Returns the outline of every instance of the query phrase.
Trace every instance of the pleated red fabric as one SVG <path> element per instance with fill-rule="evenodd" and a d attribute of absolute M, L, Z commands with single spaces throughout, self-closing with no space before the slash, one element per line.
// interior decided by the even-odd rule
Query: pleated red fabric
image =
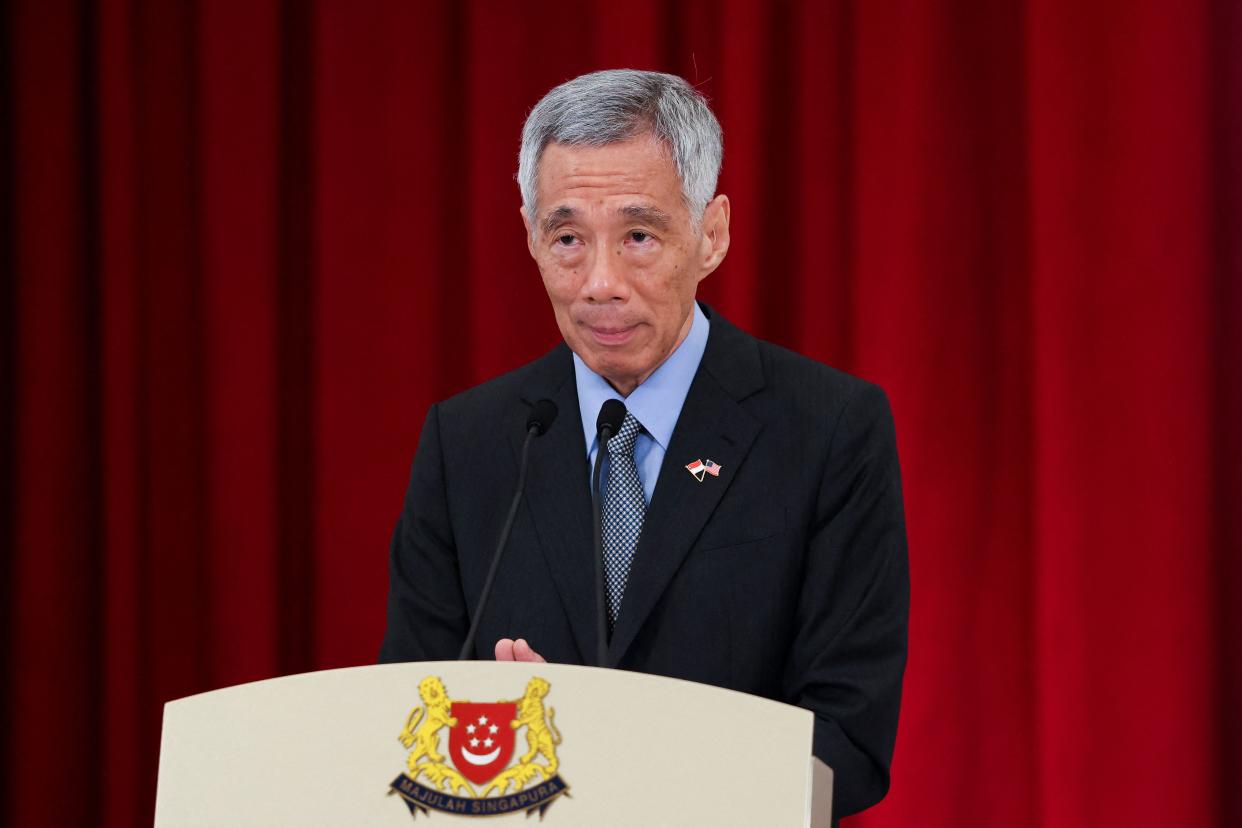
<path fill-rule="evenodd" d="M 1053 0 L 545 3 L 15 0 L 3 12 L 0 346 L 0 588 L 5 825 L 143 825 L 151 816 L 164 701 L 252 679 L 374 661 L 384 622 L 387 544 L 427 405 L 541 354 L 559 339 L 537 272 L 526 252 L 513 173 L 523 115 L 550 86 L 589 70 L 624 66 L 680 73 L 709 96 L 726 132 L 721 188 L 733 201 L 733 249 L 700 295 L 745 329 L 881 384 L 892 398 L 903 464 L 912 573 L 910 658 L 890 796 L 850 826 L 1226 826 L 1242 818 L 1242 276 L 1242 8 L 1230 0 L 1148 3 Z"/>

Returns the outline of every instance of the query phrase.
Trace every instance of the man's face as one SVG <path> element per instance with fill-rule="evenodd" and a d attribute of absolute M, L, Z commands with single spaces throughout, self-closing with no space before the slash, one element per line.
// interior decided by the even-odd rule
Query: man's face
<path fill-rule="evenodd" d="M 699 234 L 693 231 L 676 168 L 666 148 L 647 134 L 602 147 L 578 147 L 552 143 L 544 150 L 539 167 L 538 216 L 530 217 L 523 211 L 531 254 L 538 265 L 561 332 L 569 347 L 593 370 L 626 396 L 657 369 L 689 332 L 697 284 L 716 268 L 728 250 L 729 199 L 720 194 L 707 207 Z"/>

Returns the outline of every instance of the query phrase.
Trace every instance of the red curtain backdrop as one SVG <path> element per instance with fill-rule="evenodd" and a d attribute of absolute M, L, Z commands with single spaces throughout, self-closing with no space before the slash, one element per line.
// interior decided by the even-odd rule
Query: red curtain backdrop
<path fill-rule="evenodd" d="M 727 136 L 721 189 L 733 198 L 733 249 L 702 295 L 741 327 L 884 385 L 895 409 L 907 500 L 913 591 L 909 665 L 890 796 L 852 826 L 1201 826 L 1242 824 L 1242 517 L 1242 11 L 1234 0 L 964 0 L 960 2 L 360 2 L 15 0 L 3 11 L 2 448 L 4 824 L 137 826 L 151 819 L 163 702 L 247 680 L 374 661 L 383 627 L 387 544 L 427 405 L 543 353 L 559 338 L 536 271 L 525 250 L 513 173 L 524 112 L 552 85 L 590 69 L 623 66 L 679 72 L 710 96 Z"/>

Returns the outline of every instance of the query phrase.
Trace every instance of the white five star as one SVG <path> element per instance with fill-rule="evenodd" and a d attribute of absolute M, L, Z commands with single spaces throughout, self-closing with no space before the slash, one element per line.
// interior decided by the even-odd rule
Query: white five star
<path fill-rule="evenodd" d="M 490 748 L 495 741 L 490 737 L 482 740 L 482 744 L 486 747 Z M 476 734 L 476 724 L 469 724 L 466 728 L 467 734 Z M 488 725 L 488 717 L 481 715 L 478 719 L 478 725 Z M 480 741 L 477 737 L 469 740 L 470 747 L 479 747 Z M 495 735 L 498 731 L 498 726 L 493 724 L 488 727 L 488 732 Z"/>

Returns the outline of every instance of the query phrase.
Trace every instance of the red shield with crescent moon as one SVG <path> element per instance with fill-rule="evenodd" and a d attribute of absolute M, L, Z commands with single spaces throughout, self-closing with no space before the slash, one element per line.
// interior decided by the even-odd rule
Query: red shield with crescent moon
<path fill-rule="evenodd" d="M 516 702 L 481 703 L 453 702 L 450 710 L 457 723 L 449 732 L 449 753 L 457 770 L 472 783 L 480 785 L 490 781 L 508 766 L 514 751 L 516 731 L 510 726 L 516 715 Z"/>

